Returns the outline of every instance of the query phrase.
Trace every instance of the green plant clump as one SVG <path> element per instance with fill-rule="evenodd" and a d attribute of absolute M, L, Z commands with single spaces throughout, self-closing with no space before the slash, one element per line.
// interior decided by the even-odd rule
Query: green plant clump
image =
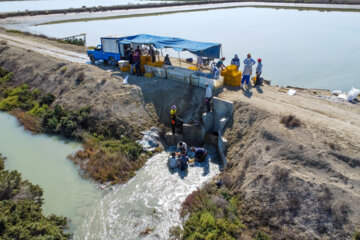
<path fill-rule="evenodd" d="M 0 84 L 5 83 L 11 80 L 12 74 L 13 73 L 8 72 L 2 68 L 0 66 Z"/>
<path fill-rule="evenodd" d="M 53 110 L 50 110 L 46 112 L 43 118 L 43 122 L 42 124 L 45 131 L 51 133 L 60 134 L 66 137 L 76 137 L 77 130 L 88 127 L 87 124 L 89 116 L 90 111 L 90 107 L 84 107 L 77 111 L 67 111 L 63 109 L 60 105 L 56 105 Z"/>
<path fill-rule="evenodd" d="M 20 109 L 26 111 L 31 110 L 34 106 L 36 101 L 40 94 L 40 91 L 37 89 L 30 91 L 27 84 L 24 84 L 20 86 L 15 88 L 5 88 L 2 92 L 3 99 L 0 102 L 0 110 L 5 111 L 10 111 L 16 109 Z"/>
<path fill-rule="evenodd" d="M 13 239 L 40 239 L 53 239 L 64 240 L 69 239 L 70 235 L 63 232 L 66 228 L 67 222 L 66 218 L 53 215 L 47 217 L 42 214 L 42 190 L 38 185 L 34 185 L 27 181 L 22 180 L 20 173 L 16 171 L 10 171 L 4 170 L 4 158 L 0 155 L 0 235 L 0 239 L 8 240 Z"/>
<path fill-rule="evenodd" d="M 195 240 L 200 239 L 220 239 L 233 240 L 238 239 L 245 228 L 245 226 L 241 223 L 238 212 L 239 198 L 235 195 L 229 194 L 227 190 L 223 189 L 221 192 L 217 191 L 216 186 L 211 185 L 207 185 L 204 189 L 198 190 L 188 196 L 182 206 L 181 216 L 185 216 L 189 214 L 189 218 L 184 223 L 184 229 L 180 233 L 180 238 L 183 239 Z"/>

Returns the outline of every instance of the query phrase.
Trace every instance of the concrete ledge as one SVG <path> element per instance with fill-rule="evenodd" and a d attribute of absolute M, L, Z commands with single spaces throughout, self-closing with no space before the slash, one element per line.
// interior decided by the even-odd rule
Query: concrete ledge
<path fill-rule="evenodd" d="M 213 97 L 212 101 L 212 105 L 213 111 L 215 111 L 217 115 L 221 116 L 222 117 L 229 117 L 233 115 L 233 107 L 234 103 L 230 101 L 228 101 L 215 97 Z"/>
<path fill-rule="evenodd" d="M 179 141 L 183 141 L 184 140 L 184 136 L 180 134 L 171 135 L 173 134 L 171 132 L 167 132 L 165 136 L 165 143 L 170 146 L 176 146 Z"/>
<path fill-rule="evenodd" d="M 183 124 L 183 137 L 185 142 L 189 144 L 187 145 L 194 145 L 199 146 L 203 144 L 202 129 L 202 127 L 189 124 Z"/>

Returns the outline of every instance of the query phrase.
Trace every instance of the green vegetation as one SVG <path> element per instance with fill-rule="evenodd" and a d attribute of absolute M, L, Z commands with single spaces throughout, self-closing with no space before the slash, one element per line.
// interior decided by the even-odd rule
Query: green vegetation
<path fill-rule="evenodd" d="M 12 77 L 12 73 L 10 73 L 1 68 L 0 69 L 0 84 L 8 82 L 11 78 Z"/>
<path fill-rule="evenodd" d="M 89 117 L 90 107 L 84 107 L 77 111 L 67 111 L 63 109 L 60 105 L 56 105 L 54 108 L 46 111 L 43 117 L 42 125 L 45 132 L 59 134 L 70 138 L 74 138 L 79 136 L 79 131 L 83 128 L 87 129 L 87 121 Z"/>
<path fill-rule="evenodd" d="M 223 186 L 220 190 L 213 184 L 208 184 L 203 189 L 195 191 L 188 196 L 182 205 L 181 217 L 189 215 L 188 219 L 183 224 L 184 229 L 182 230 L 173 231 L 172 233 L 176 238 L 193 240 L 202 239 L 223 239 L 232 240 L 239 239 L 245 227 L 241 222 L 239 213 L 237 209 L 240 203 L 239 196 L 230 194 L 228 190 Z"/>
<path fill-rule="evenodd" d="M 42 214 L 42 197 L 43 191 L 38 185 L 34 185 L 27 181 L 22 180 L 20 173 L 16 171 L 10 171 L 4 170 L 4 158 L 0 155 L 0 238 L 5 240 L 16 239 L 53 239 L 64 240 L 69 239 L 70 235 L 63 232 L 66 227 L 67 222 L 66 218 L 53 215 L 46 217 Z"/>
<path fill-rule="evenodd" d="M 57 42 L 63 43 L 76 45 L 80 46 L 84 46 L 85 44 L 84 40 L 81 38 L 70 38 L 68 39 L 60 40 Z"/>
<path fill-rule="evenodd" d="M 22 34 L 22 32 L 18 30 L 6 30 L 6 32 L 11 33 Z"/>
<path fill-rule="evenodd" d="M 360 232 L 355 232 L 354 235 L 354 240 L 360 240 Z"/>

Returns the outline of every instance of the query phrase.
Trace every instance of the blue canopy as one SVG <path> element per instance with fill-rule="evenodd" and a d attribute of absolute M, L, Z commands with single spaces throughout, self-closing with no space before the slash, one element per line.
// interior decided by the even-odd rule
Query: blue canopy
<path fill-rule="evenodd" d="M 119 38 L 119 44 L 128 44 L 132 43 L 139 44 L 150 44 L 155 46 L 155 47 L 160 49 L 165 48 L 172 48 L 176 51 L 188 51 L 198 56 L 214 58 L 220 58 L 220 50 L 221 44 L 215 43 L 200 42 L 182 39 L 180 38 L 162 37 L 158 36 L 143 34 L 139 34 L 141 35 L 137 35 Z"/>

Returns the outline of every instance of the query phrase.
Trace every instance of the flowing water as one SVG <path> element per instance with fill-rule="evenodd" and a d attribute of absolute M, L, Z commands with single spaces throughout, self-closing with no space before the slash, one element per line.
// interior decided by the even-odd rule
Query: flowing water
<path fill-rule="evenodd" d="M 219 166 L 216 162 L 216 155 L 210 155 L 210 163 L 199 165 L 190 166 L 186 176 L 182 173 L 170 171 L 167 165 L 168 152 L 158 154 L 151 158 L 146 163 L 127 184 L 117 185 L 101 191 L 90 181 L 81 178 L 71 161 L 66 158 L 68 154 L 73 153 L 80 148 L 79 144 L 56 137 L 44 135 L 33 135 L 23 130 L 14 117 L 0 112 L 0 153 L 7 157 L 6 169 L 19 171 L 25 179 L 39 185 L 43 188 L 45 201 L 44 208 L 45 214 L 53 213 L 68 217 L 71 221 L 70 225 L 75 239 L 81 240 L 85 239 L 92 240 L 104 239 L 109 240 L 124 239 L 168 239 L 169 230 L 172 226 L 180 224 L 179 209 L 185 197 L 219 172 Z M 140 235 L 147 229 L 152 229 L 148 235 Z"/>
<path fill-rule="evenodd" d="M 97 45 L 100 41 L 100 37 L 114 35 L 121 35 L 125 36 L 142 33 L 178 37 L 194 40 L 222 43 L 222 51 L 228 63 L 236 52 L 242 61 L 248 52 L 252 53 L 253 58 L 263 58 L 263 77 L 272 80 L 273 84 L 298 86 L 304 87 L 349 90 L 352 86 L 360 88 L 360 70 L 358 66 L 360 61 L 360 12 L 340 12 L 300 11 L 292 9 L 248 8 L 234 8 L 180 13 L 152 16 L 65 23 L 46 25 L 33 26 L 28 29 L 33 32 L 40 33 L 55 37 L 63 37 L 86 32 L 88 45 Z M 182 57 L 189 56 L 182 53 Z"/>

